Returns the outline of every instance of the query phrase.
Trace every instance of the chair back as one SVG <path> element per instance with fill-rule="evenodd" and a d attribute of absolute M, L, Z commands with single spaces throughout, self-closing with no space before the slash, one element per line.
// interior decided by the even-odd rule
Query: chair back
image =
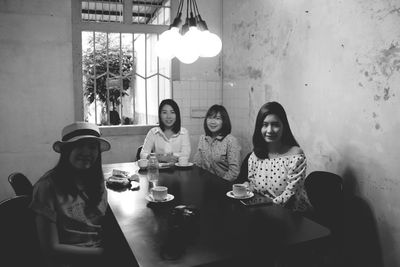
<path fill-rule="evenodd" d="M 32 195 L 33 190 L 33 186 L 29 179 L 23 174 L 19 172 L 15 172 L 11 174 L 10 174 L 8 178 L 8 180 L 14 191 L 17 196 L 20 195 Z"/>
<path fill-rule="evenodd" d="M 142 150 L 143 145 L 142 147 L 142 145 L 138 147 L 136 155 L 136 160 L 139 160 L 140 158 L 140 154 Z"/>
<path fill-rule="evenodd" d="M 338 228 L 342 226 L 343 216 L 343 205 L 344 201 L 343 188 L 343 181 L 341 177 L 333 173 L 322 171 L 314 171 L 308 175 L 305 181 L 305 187 L 310 201 L 314 208 L 316 220 L 334 231 Z"/>
<path fill-rule="evenodd" d="M 1 258 L 2 262 L 7 262 L 7 266 L 44 266 L 44 262 L 40 248 L 34 217 L 34 212 L 29 207 L 31 200 L 31 196 L 25 195 L 20 195 L 9 198 L 0 202 L 0 244 Z"/>

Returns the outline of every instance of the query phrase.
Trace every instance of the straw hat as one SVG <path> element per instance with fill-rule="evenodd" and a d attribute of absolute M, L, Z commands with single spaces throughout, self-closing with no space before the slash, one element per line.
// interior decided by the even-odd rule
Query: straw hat
<path fill-rule="evenodd" d="M 62 141 L 57 141 L 53 144 L 53 148 L 55 152 L 60 153 L 62 146 L 68 143 L 72 143 L 82 139 L 97 139 L 100 143 L 100 151 L 102 152 L 110 150 L 110 143 L 106 140 L 100 137 L 100 132 L 98 126 L 94 124 L 86 122 L 75 122 L 68 125 L 63 128 L 62 133 Z"/>

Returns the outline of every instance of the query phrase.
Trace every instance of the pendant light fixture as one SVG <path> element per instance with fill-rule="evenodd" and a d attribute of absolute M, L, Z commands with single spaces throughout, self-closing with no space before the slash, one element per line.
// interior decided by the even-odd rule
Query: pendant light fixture
<path fill-rule="evenodd" d="M 163 32 L 159 37 L 156 47 L 157 55 L 162 58 L 169 59 L 176 57 L 182 62 L 186 64 L 190 64 L 196 61 L 200 57 L 214 57 L 221 51 L 222 45 L 221 39 L 215 34 L 209 31 L 206 23 L 202 18 L 199 12 L 196 0 L 180 0 L 176 17 L 175 18 L 167 31 Z M 186 17 L 185 22 L 182 26 L 182 10 L 186 2 Z"/>

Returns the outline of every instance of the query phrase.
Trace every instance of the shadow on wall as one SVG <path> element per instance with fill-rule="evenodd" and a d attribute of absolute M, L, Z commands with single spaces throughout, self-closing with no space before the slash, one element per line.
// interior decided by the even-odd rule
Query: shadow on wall
<path fill-rule="evenodd" d="M 382 252 L 378 234 L 376 220 L 372 211 L 367 201 L 356 195 L 357 191 L 357 182 L 353 172 L 350 168 L 346 168 L 342 176 L 344 180 L 344 191 L 345 195 L 344 210 L 344 252 L 345 262 L 347 267 L 355 267 L 359 266 L 366 267 L 379 267 L 383 266 Z"/>

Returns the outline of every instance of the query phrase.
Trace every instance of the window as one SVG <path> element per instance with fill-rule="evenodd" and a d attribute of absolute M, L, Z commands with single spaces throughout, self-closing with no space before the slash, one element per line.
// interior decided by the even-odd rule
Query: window
<path fill-rule="evenodd" d="M 100 125 L 139 125 L 156 124 L 158 120 L 158 106 L 161 100 L 172 96 L 171 75 L 171 61 L 159 59 L 155 53 L 155 44 L 160 33 L 167 29 L 170 22 L 170 0 L 149 0 L 145 1 L 123 0 L 83 0 L 73 6 L 73 23 L 74 63 L 74 76 L 80 77 L 75 84 L 80 91 L 81 100 L 76 99 L 81 105 L 79 110 L 83 113 L 81 119 Z"/>

